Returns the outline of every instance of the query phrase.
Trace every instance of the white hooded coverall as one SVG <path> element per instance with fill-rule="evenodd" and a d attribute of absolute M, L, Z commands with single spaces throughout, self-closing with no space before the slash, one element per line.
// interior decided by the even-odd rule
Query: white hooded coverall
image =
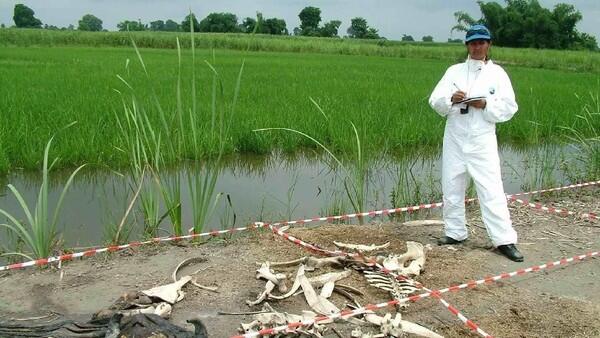
<path fill-rule="evenodd" d="M 442 186 L 443 194 L 443 211 L 446 235 L 456 240 L 464 240 L 469 236 L 465 224 L 465 196 L 467 173 L 473 178 L 480 204 L 483 221 L 494 246 L 517 243 L 517 235 L 512 226 L 502 182 L 495 127 L 495 123 L 509 121 L 518 109 L 510 79 L 504 70 L 490 60 L 486 62 L 469 59 L 464 63 L 453 65 L 448 69 L 431 94 L 429 101 L 432 108 L 443 117 L 447 117 L 443 142 Z M 466 97 L 485 96 L 486 104 L 484 109 L 468 107 L 468 114 L 461 114 L 460 109 L 466 108 L 466 104 L 452 104 L 451 97 L 459 89 L 466 92 Z"/>

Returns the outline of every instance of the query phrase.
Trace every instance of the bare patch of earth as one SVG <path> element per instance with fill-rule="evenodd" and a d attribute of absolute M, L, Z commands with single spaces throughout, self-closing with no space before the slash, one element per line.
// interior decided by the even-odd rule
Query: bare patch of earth
<path fill-rule="evenodd" d="M 244 301 L 254 299 L 264 288 L 264 281 L 255 280 L 256 262 L 289 260 L 308 255 L 307 251 L 267 231 L 257 230 L 234 238 L 214 239 L 201 245 L 157 245 L 69 262 L 59 270 L 51 268 L 14 271 L 0 276 L 0 316 L 6 318 L 33 317 L 56 311 L 66 317 L 84 321 L 89 320 L 92 313 L 109 306 L 125 291 L 146 289 L 171 282 L 170 276 L 175 266 L 184 259 L 199 256 L 207 259 L 197 281 L 201 284 L 218 287 L 218 294 L 186 285 L 186 297 L 174 306 L 171 322 L 193 330 L 184 320 L 196 316 L 202 317 L 211 337 L 228 337 L 236 334 L 240 323 L 253 321 L 251 315 L 219 315 L 218 311 L 243 312 L 258 310 L 260 306 L 249 308 Z M 512 262 L 501 256 L 492 248 L 482 224 L 477 204 L 468 208 L 470 237 L 465 244 L 451 248 L 435 246 L 435 240 L 443 234 L 440 226 L 406 227 L 398 220 L 373 221 L 365 225 L 324 225 L 289 229 L 288 233 L 325 248 L 334 249 L 333 241 L 366 244 L 392 242 L 388 250 L 395 253 L 404 253 L 406 240 L 432 244 L 423 273 L 416 279 L 431 289 L 436 289 L 600 249 L 600 223 L 582 220 L 572 216 L 563 217 L 512 204 L 510 208 L 514 224 L 520 237 L 519 247 L 526 257 L 523 263 Z M 600 285 L 597 281 L 600 274 L 600 261 L 595 257 L 584 261 L 443 295 L 445 299 L 492 336 L 503 337 L 600 337 Z M 448 337 L 478 336 L 467 328 L 436 299 L 428 298 L 412 304 L 403 312 L 403 318 L 420 324 Z M 600 213 L 599 188 L 585 188 L 566 193 L 539 196 L 540 202 L 548 206 L 563 207 L 578 213 L 591 212 Z M 362 289 L 366 294 L 356 299 L 362 304 L 383 302 L 391 299 L 387 293 L 368 286 L 357 271 L 343 283 Z M 270 303 L 277 310 L 298 314 L 309 309 L 301 295 Z M 340 335 L 348 336 L 352 326 L 341 322 L 333 324 Z M 440 218 L 435 212 L 415 212 L 410 218 Z M 345 307 L 346 300 L 334 294 L 332 301 L 340 308 Z M 293 278 L 295 269 L 283 270 Z M 395 311 L 390 308 L 379 312 Z"/>

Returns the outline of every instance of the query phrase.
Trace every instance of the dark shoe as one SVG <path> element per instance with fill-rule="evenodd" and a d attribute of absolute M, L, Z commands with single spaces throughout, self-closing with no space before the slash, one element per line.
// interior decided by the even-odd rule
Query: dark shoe
<path fill-rule="evenodd" d="M 522 262 L 524 259 L 523 255 L 521 254 L 514 244 L 509 244 L 505 245 L 501 245 L 496 248 L 505 256 L 511 260 L 517 262 Z"/>
<path fill-rule="evenodd" d="M 438 239 L 437 244 L 440 245 L 451 245 L 460 244 L 465 241 L 463 240 L 456 240 L 450 237 L 446 236 L 442 237 L 443 238 Z"/>

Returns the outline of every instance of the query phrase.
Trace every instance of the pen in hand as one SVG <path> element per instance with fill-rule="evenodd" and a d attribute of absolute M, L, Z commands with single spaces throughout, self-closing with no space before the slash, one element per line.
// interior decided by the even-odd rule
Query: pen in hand
<path fill-rule="evenodd" d="M 459 88 L 456 83 L 453 82 L 452 84 L 458 91 L 452 94 L 451 101 L 454 105 L 455 104 L 461 101 L 466 98 L 465 97 L 466 93 Z"/>

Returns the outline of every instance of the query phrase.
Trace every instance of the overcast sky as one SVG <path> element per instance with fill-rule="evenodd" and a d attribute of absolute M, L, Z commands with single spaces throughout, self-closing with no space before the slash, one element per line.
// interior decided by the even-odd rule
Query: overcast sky
<path fill-rule="evenodd" d="M 104 29 L 115 30 L 117 23 L 126 19 L 131 20 L 141 19 L 145 23 L 160 19 L 172 19 L 180 23 L 190 9 L 201 19 L 211 12 L 230 12 L 236 14 L 240 20 L 249 16 L 254 17 L 257 11 L 262 12 L 265 18 L 274 17 L 285 19 L 289 32 L 299 25 L 298 13 L 306 6 L 313 6 L 321 8 L 323 21 L 341 20 L 340 35 L 345 35 L 351 18 L 359 16 L 363 17 L 384 36 L 389 39 L 399 40 L 403 34 L 411 35 L 418 41 L 425 35 L 432 35 L 435 41 L 445 41 L 451 36 L 449 30 L 455 23 L 453 13 L 459 10 L 466 11 L 478 19 L 481 15 L 475 0 L 316 0 L 312 1 L 300 0 L 258 0 L 252 1 L 240 0 L 72 0 L 0 0 L 0 23 L 10 26 L 14 24 L 12 17 L 15 4 L 22 3 L 33 9 L 37 18 L 46 24 L 62 27 L 72 24 L 77 26 L 77 21 L 84 15 L 89 13 L 101 18 Z M 600 0 L 538 0 L 542 5 L 549 8 L 560 2 L 572 3 L 583 15 L 583 19 L 578 26 L 578 30 L 594 35 L 600 42 Z M 454 33 L 454 38 L 463 36 L 459 33 Z M 504 4 L 502 0 L 496 1 Z"/>

